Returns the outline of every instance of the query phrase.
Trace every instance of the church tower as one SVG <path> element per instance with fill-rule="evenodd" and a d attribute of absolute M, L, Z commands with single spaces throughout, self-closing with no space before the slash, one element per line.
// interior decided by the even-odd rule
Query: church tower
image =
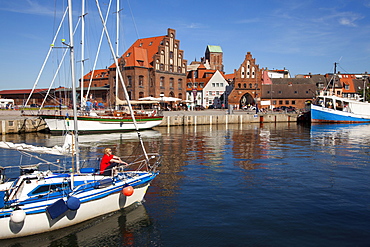
<path fill-rule="evenodd" d="M 224 72 L 223 63 L 223 54 L 222 50 L 220 46 L 210 45 L 208 45 L 206 49 L 205 56 L 205 60 L 208 60 L 210 65 L 210 69 L 215 70 L 219 70 L 220 72 Z"/>

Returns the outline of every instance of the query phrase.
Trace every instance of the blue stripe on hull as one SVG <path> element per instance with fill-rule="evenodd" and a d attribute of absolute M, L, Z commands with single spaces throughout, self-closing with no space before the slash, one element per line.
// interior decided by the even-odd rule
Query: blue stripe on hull
<path fill-rule="evenodd" d="M 345 116 L 337 114 L 333 111 L 319 111 L 311 108 L 311 122 L 327 122 L 346 123 L 360 123 L 369 122 L 370 124 L 370 119 L 361 118 L 359 117 Z"/>

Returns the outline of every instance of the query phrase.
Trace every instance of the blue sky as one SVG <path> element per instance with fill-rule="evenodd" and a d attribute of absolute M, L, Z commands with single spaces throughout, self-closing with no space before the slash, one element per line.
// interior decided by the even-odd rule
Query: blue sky
<path fill-rule="evenodd" d="M 120 51 L 121 55 L 136 39 L 165 35 L 168 27 L 176 30 L 176 38 L 180 40 L 180 47 L 189 63 L 195 59 L 199 60 L 203 57 L 207 45 L 220 45 L 223 51 L 225 72 L 230 73 L 239 68 L 247 52 L 251 52 L 260 68 L 279 69 L 285 68 L 291 71 L 291 75 L 311 73 L 315 74 L 332 72 L 334 61 L 339 63 L 338 71 L 356 73 L 370 72 L 370 18 L 368 14 L 370 10 L 370 0 L 331 0 L 327 1 L 309 0 L 284 0 L 246 1 L 234 0 L 171 1 L 167 0 L 157 1 L 133 1 L 121 0 L 121 20 Z M 31 88 L 36 79 L 53 37 L 66 1 L 58 0 L 23 0 L 11 1 L 0 0 L 0 31 L 2 35 L 0 49 L 1 89 Z M 97 12 L 92 0 L 88 0 L 87 31 L 86 72 L 92 69 L 96 48 L 90 49 L 99 39 L 100 27 L 99 21 L 95 18 Z M 39 87 L 48 87 L 52 73 L 56 66 L 56 61 L 61 59 L 62 49 L 51 56 L 50 62 L 55 64 L 46 67 L 51 70 L 40 78 Z M 104 50 L 96 68 L 103 68 L 112 64 L 109 52 Z M 115 30 L 114 10 L 112 5 L 108 26 Z M 80 1 L 75 1 L 73 8 L 76 14 L 80 13 Z M 53 86 L 67 86 L 64 80 L 58 78 Z M 103 11 L 108 7 L 108 0 L 100 0 Z M 62 36 L 68 40 L 67 30 L 63 29 Z M 76 47 L 76 60 L 80 60 L 79 51 Z M 62 73 L 67 74 L 67 69 L 62 69 Z M 113 39 L 115 39 L 115 32 L 111 32 Z M 61 46 L 59 39 L 55 46 Z M 79 38 L 74 41 L 77 47 Z"/>

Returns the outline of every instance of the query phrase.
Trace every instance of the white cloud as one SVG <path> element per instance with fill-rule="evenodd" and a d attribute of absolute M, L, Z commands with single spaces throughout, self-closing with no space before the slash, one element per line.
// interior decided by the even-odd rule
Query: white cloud
<path fill-rule="evenodd" d="M 36 1 L 28 0 L 24 0 L 26 1 L 8 1 L 7 3 L 3 3 L 0 9 L 4 11 L 12 12 L 17 13 L 30 14 L 48 16 L 53 16 L 57 13 L 54 10 L 54 6 L 53 4 L 49 5 L 44 3 L 45 4 L 42 4 Z"/>

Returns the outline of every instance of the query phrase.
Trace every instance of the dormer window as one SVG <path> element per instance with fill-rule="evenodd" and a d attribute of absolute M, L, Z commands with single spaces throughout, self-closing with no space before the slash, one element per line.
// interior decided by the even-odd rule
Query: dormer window
<path fill-rule="evenodd" d="M 129 53 L 125 56 L 128 57 L 132 54 L 130 53 Z"/>

